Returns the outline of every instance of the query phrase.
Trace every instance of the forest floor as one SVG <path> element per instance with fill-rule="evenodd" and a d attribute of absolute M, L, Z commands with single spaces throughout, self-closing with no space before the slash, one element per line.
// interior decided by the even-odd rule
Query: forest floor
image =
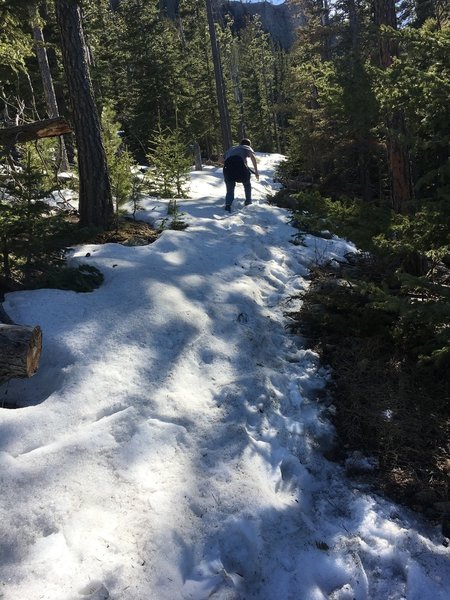
<path fill-rule="evenodd" d="M 153 242 L 157 239 L 161 232 L 153 227 L 147 222 L 138 220 L 121 218 L 117 229 L 96 234 L 90 242 L 98 244 L 111 243 L 119 243 L 128 246 L 137 246 L 146 245 Z"/>

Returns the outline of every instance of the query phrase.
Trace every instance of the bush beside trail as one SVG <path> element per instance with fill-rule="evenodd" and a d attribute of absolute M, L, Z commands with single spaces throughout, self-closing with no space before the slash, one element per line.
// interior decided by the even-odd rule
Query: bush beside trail
<path fill-rule="evenodd" d="M 362 252 L 348 257 L 348 262 L 317 265 L 312 272 L 310 288 L 302 297 L 302 307 L 298 313 L 290 313 L 293 328 L 307 338 L 331 368 L 333 382 L 330 390 L 336 410 L 334 420 L 344 448 L 332 457 L 345 460 L 354 450 L 375 458 L 378 468 L 368 476 L 383 493 L 442 523 L 444 532 L 449 534 L 450 416 L 450 344 L 448 324 L 450 315 L 448 284 L 450 280 L 443 236 L 429 233 L 438 222 L 423 214 L 416 216 L 420 224 L 413 224 L 413 218 L 391 214 L 385 207 L 369 206 L 354 200 L 331 200 L 320 196 L 318 192 L 289 193 L 284 190 L 275 201 L 291 207 L 293 224 L 299 228 L 298 244 L 304 234 L 325 235 L 336 234 L 356 242 Z"/>

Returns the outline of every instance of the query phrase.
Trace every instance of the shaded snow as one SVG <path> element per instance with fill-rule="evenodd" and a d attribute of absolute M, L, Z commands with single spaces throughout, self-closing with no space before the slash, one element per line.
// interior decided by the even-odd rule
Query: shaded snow
<path fill-rule="evenodd" d="M 283 311 L 296 305 L 290 298 L 305 288 L 310 263 L 341 256 L 354 248 L 343 240 L 305 237 L 305 246 L 294 246 L 287 212 L 265 202 L 278 155 L 259 155 L 261 182 L 254 185 L 255 204 L 244 208 L 240 185 L 232 215 L 224 215 L 221 171 L 212 167 L 192 174 L 191 199 L 178 202 L 189 229 L 165 232 L 152 246 L 130 248 L 114 244 L 76 247 L 70 260 L 98 266 L 106 278 L 103 286 L 89 295 L 48 289 L 9 294 L 4 307 L 16 322 L 41 325 L 45 335 L 40 372 L 31 380 L 10 382 L 0 388 L 1 398 L 24 407 L 0 412 L 1 519 L 0 556 L 0 597 L 6 600 L 142 599 L 291 600 L 442 600 L 450 598 L 450 556 L 437 529 L 432 529 L 400 507 L 364 491 L 346 478 L 342 468 L 325 460 L 320 453 L 332 443 L 334 432 L 316 395 L 329 377 L 313 352 L 301 346 L 301 340 L 287 332 Z M 167 201 L 148 198 L 142 216 L 156 223 L 167 217 Z"/>

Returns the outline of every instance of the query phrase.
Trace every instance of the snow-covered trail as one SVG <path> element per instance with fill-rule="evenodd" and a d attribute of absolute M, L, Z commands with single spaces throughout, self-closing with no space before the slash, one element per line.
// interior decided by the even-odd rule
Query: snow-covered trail
<path fill-rule="evenodd" d="M 287 332 L 284 314 L 290 298 L 305 286 L 310 262 L 344 254 L 352 247 L 342 240 L 305 237 L 305 246 L 293 246 L 287 212 L 263 201 L 278 155 L 259 155 L 261 185 L 254 185 L 256 203 L 244 209 L 238 199 L 230 216 L 223 213 L 223 185 L 220 171 L 211 167 L 192 175 L 191 199 L 179 203 L 189 227 L 186 231 L 167 231 L 151 246 L 129 248 L 113 244 L 76 248 L 73 259 L 98 266 L 105 275 L 105 285 L 90 294 L 45 290 L 10 294 L 4 307 L 17 322 L 40 324 L 44 332 L 44 350 L 40 370 L 32 380 L 14 382 L 0 388 L 3 400 L 16 401 L 25 408 L 0 412 L 0 460 L 1 476 L 0 599 L 76 600 L 81 598 L 127 600 L 238 600 L 442 600 L 450 598 L 450 554 L 437 530 L 430 529 L 404 510 L 359 488 L 320 455 L 332 442 L 334 434 L 323 405 L 316 398 L 328 378 L 314 354 Z M 164 218 L 167 202 L 148 199 L 147 216 Z"/>

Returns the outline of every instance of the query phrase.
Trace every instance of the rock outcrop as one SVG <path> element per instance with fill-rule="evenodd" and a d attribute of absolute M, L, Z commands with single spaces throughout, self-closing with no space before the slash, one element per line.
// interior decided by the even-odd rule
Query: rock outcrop
<path fill-rule="evenodd" d="M 215 15 L 218 20 L 222 18 L 227 14 L 233 17 L 235 25 L 237 31 L 244 26 L 248 17 L 259 15 L 263 29 L 271 35 L 275 42 L 285 49 L 289 49 L 293 44 L 295 37 L 295 30 L 305 23 L 305 18 L 299 11 L 298 7 L 294 6 L 291 0 L 286 0 L 281 4 L 275 5 L 267 1 L 245 3 L 237 0 L 216 0 L 215 10 L 217 14 Z M 179 5 L 179 0 L 159 0 L 161 10 L 169 17 L 174 18 L 177 16 Z"/>
<path fill-rule="evenodd" d="M 305 18 L 299 11 L 298 7 L 294 7 L 292 3 L 288 0 L 281 4 L 275 5 L 267 1 L 247 3 L 236 1 L 227 0 L 221 2 L 223 14 L 229 14 L 233 17 L 237 31 L 243 27 L 248 17 L 257 15 L 260 17 L 263 29 L 271 35 L 274 41 L 278 43 L 283 49 L 289 49 L 293 44 L 295 37 L 295 30 L 305 23 Z"/>

